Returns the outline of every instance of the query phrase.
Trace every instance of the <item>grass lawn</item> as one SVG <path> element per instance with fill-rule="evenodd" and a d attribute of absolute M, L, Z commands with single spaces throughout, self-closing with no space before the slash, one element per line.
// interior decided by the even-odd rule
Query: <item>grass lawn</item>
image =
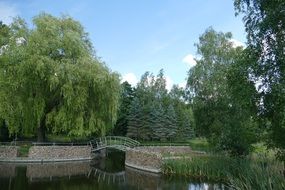
<path fill-rule="evenodd" d="M 205 138 L 194 138 L 192 139 L 191 139 L 183 141 L 168 141 L 164 142 L 158 141 L 143 141 L 142 140 L 141 145 L 146 146 L 189 146 L 194 150 L 200 151 L 204 151 L 208 152 L 212 149 L 211 148 L 209 144 Z"/>
<path fill-rule="evenodd" d="M 205 138 L 196 138 L 188 140 L 188 143 L 190 147 L 194 150 L 200 151 L 204 151 L 208 152 L 212 150 L 210 149 L 212 149 L 210 145 Z"/>

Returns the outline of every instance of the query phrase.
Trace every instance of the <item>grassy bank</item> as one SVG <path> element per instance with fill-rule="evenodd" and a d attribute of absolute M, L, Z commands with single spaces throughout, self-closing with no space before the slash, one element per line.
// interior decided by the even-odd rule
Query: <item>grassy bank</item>
<path fill-rule="evenodd" d="M 185 176 L 197 179 L 213 181 L 226 183 L 230 187 L 234 189 L 285 189 L 285 180 L 282 174 L 282 163 L 264 158 L 255 159 L 241 158 L 233 158 L 225 156 L 205 155 L 207 156 L 196 156 L 191 159 L 173 160 L 169 160 L 164 163 L 163 168 L 163 173 L 167 175 L 174 175 Z"/>
<path fill-rule="evenodd" d="M 18 157 L 28 157 L 29 150 L 31 146 L 31 145 L 26 144 L 24 145 L 19 146 L 18 153 Z"/>
<path fill-rule="evenodd" d="M 210 146 L 210 145 L 205 138 L 196 138 L 188 140 L 188 143 L 190 147 L 194 150 L 200 151 L 211 152 L 213 148 L 213 147 Z"/>
<path fill-rule="evenodd" d="M 180 141 L 176 140 L 172 141 L 164 141 L 166 142 L 158 141 L 140 141 L 141 145 L 146 146 L 190 146 L 193 150 L 204 151 L 209 152 L 212 148 L 209 144 L 205 138 L 192 138 L 194 139 L 189 139 L 184 141 Z"/>
<path fill-rule="evenodd" d="M 184 142 L 170 141 L 163 142 L 159 141 L 144 141 L 140 142 L 142 144 L 140 145 L 147 146 L 189 146 L 189 143 L 188 142 Z"/>

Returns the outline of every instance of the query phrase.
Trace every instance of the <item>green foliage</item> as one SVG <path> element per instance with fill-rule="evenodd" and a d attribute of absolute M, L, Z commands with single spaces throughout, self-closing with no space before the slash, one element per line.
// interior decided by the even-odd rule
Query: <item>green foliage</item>
<path fill-rule="evenodd" d="M 261 0 L 236 0 L 235 3 L 237 14 L 242 14 L 247 34 L 247 41 L 248 45 L 247 50 L 248 54 L 247 59 L 250 63 L 244 66 L 248 74 L 252 76 L 252 80 L 259 83 L 259 90 L 260 108 L 260 119 L 262 123 L 268 130 L 268 144 L 273 147 L 279 149 L 279 155 L 281 159 L 285 160 L 284 152 L 285 146 L 285 140 L 284 136 L 285 130 L 284 126 L 285 122 L 285 91 L 284 93 L 285 85 L 285 53 L 284 55 L 285 39 L 284 35 L 285 29 L 285 2 L 282 0 L 265 1 Z"/>
<path fill-rule="evenodd" d="M 174 108 L 174 106 L 173 105 L 169 105 L 166 111 L 165 115 L 165 119 L 164 124 L 166 128 L 165 130 L 167 134 L 166 133 L 166 138 L 169 139 L 174 139 L 176 137 L 177 131 L 177 119 L 176 114 Z M 187 122 L 186 120 L 185 122 Z"/>
<path fill-rule="evenodd" d="M 30 145 L 21 145 L 20 147 L 19 145 L 18 153 L 18 157 L 28 157 L 30 147 L 32 146 Z"/>
<path fill-rule="evenodd" d="M 142 117 L 142 109 L 139 101 L 138 98 L 135 97 L 131 104 L 130 113 L 128 117 L 128 121 L 127 136 L 131 138 L 138 139 L 142 138 L 140 137 L 141 133 L 142 121 L 140 120 Z"/>
<path fill-rule="evenodd" d="M 191 138 L 194 136 L 193 125 L 193 119 L 190 107 L 186 103 L 184 97 L 184 90 L 175 85 L 169 93 L 166 89 L 166 80 L 162 69 L 155 78 L 151 73 L 147 72 L 143 75 L 135 90 L 134 99 L 131 105 L 129 116 L 128 131 L 127 136 L 146 141 L 147 140 L 158 140 L 162 141 L 171 140 Z"/>
<path fill-rule="evenodd" d="M 153 109 L 152 125 L 152 129 L 154 134 L 154 139 L 158 139 L 164 141 L 166 141 L 168 134 L 168 126 L 165 125 L 166 119 L 165 112 L 161 104 L 159 102 L 154 105 L 156 105 Z"/>
<path fill-rule="evenodd" d="M 192 109 L 189 104 L 186 103 L 185 98 L 185 92 L 183 88 L 178 87 L 178 85 L 174 85 L 169 93 L 169 101 L 173 107 L 175 111 L 177 126 L 177 133 L 176 138 L 179 139 L 189 139 L 195 137 L 194 132 L 195 124 L 194 117 Z"/>
<path fill-rule="evenodd" d="M 122 136 L 126 136 L 127 133 L 128 117 L 130 113 L 131 104 L 133 100 L 134 96 L 134 90 L 131 86 L 127 81 L 126 81 L 121 84 L 122 88 L 120 103 L 120 106 L 118 110 L 118 118 L 114 127 L 114 134 L 117 135 Z"/>
<path fill-rule="evenodd" d="M 0 50 L 2 47 L 3 46 L 7 45 L 9 41 L 10 29 L 7 25 L 3 24 L 0 20 Z M 1 55 L 1 50 L 0 53 Z"/>
<path fill-rule="evenodd" d="M 192 178 L 209 180 L 214 181 L 219 181 L 226 182 L 230 171 L 236 171 L 235 164 L 233 164 L 233 160 L 227 157 L 212 156 L 208 156 L 204 155 L 198 156 L 192 155 L 191 159 L 184 158 L 186 159 L 172 160 L 168 160 L 164 163 L 163 168 L 163 173 L 169 175 L 178 175 L 187 176 Z"/>
<path fill-rule="evenodd" d="M 188 143 L 192 150 L 200 151 L 209 152 L 214 151 L 211 149 L 213 149 L 209 143 L 208 143 L 207 139 L 203 138 L 194 138 L 190 140 L 189 139 Z"/>
<path fill-rule="evenodd" d="M 262 160 L 257 160 L 259 161 L 251 162 L 249 166 L 249 167 L 246 168 L 238 166 L 240 171 L 237 175 L 234 175 L 230 176 L 229 183 L 231 188 L 238 190 L 251 189 L 266 189 L 270 190 L 279 189 L 284 189 L 285 187 L 285 182 L 284 177 L 281 170 L 282 166 L 283 165 L 278 162 L 274 161 Z"/>
<path fill-rule="evenodd" d="M 113 125 L 116 119 L 119 95 L 120 91 L 119 80 L 118 74 L 112 72 L 95 56 L 91 43 L 79 22 L 73 20 L 72 18 L 64 16 L 59 18 L 43 13 L 33 18 L 34 27 L 29 29 L 23 20 L 18 18 L 11 24 L 11 36 L 8 47 L 0 57 L 0 84 L 1 88 L 0 92 L 1 100 L 0 113 L 8 124 L 10 133 L 36 133 L 37 130 L 42 133 L 47 129 L 54 133 L 66 133 L 71 136 L 87 136 L 96 133 L 102 135 Z M 23 39 L 23 43 L 18 43 L 19 38 Z"/>
<path fill-rule="evenodd" d="M 195 137 L 194 127 L 194 123 L 192 119 L 193 118 L 194 118 L 193 114 L 192 109 L 184 109 L 180 116 L 180 122 L 181 122 L 178 130 L 180 133 L 180 137 L 184 139 L 191 139 Z"/>
<path fill-rule="evenodd" d="M 202 57 L 197 61 L 197 65 L 190 69 L 187 83 L 188 89 L 188 94 L 190 94 L 189 101 L 192 101 L 197 134 L 202 136 L 206 136 L 210 143 L 212 143 L 217 149 L 226 151 L 233 155 L 244 155 L 248 154 L 251 148 L 251 144 L 256 140 L 255 121 L 252 119 L 255 113 L 251 111 L 248 107 L 242 106 L 241 102 L 236 100 L 234 92 L 231 86 L 234 82 L 238 83 L 235 77 L 237 73 L 231 72 L 235 66 L 237 61 L 237 57 L 241 54 L 242 48 L 240 47 L 234 48 L 231 39 L 231 33 L 219 33 L 210 28 L 200 37 L 198 45 L 196 44 L 198 54 Z M 253 83 L 250 83 L 249 89 L 254 89 Z"/>

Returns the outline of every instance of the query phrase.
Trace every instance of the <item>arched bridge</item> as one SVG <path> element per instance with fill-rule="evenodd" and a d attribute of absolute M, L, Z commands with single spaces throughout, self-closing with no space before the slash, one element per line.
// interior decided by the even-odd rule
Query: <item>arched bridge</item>
<path fill-rule="evenodd" d="M 129 148 L 133 148 L 138 146 L 141 144 L 137 141 L 127 137 L 115 136 L 105 136 L 107 137 L 102 137 L 94 139 L 95 140 L 90 141 L 90 144 L 92 148 L 92 152 L 94 152 L 98 151 L 102 149 L 109 148 L 113 148 L 118 149 L 124 151 Z"/>

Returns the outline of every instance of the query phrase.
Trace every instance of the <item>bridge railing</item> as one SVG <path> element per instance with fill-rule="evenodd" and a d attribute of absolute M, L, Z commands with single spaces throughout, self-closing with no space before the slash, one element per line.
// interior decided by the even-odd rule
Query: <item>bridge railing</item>
<path fill-rule="evenodd" d="M 111 146 L 120 148 L 121 147 L 128 147 L 132 148 L 140 145 L 140 143 L 132 139 L 127 137 L 115 136 L 105 136 L 107 137 L 102 137 L 94 139 L 95 140 L 90 141 L 91 146 L 95 149 L 97 148 Z"/>

